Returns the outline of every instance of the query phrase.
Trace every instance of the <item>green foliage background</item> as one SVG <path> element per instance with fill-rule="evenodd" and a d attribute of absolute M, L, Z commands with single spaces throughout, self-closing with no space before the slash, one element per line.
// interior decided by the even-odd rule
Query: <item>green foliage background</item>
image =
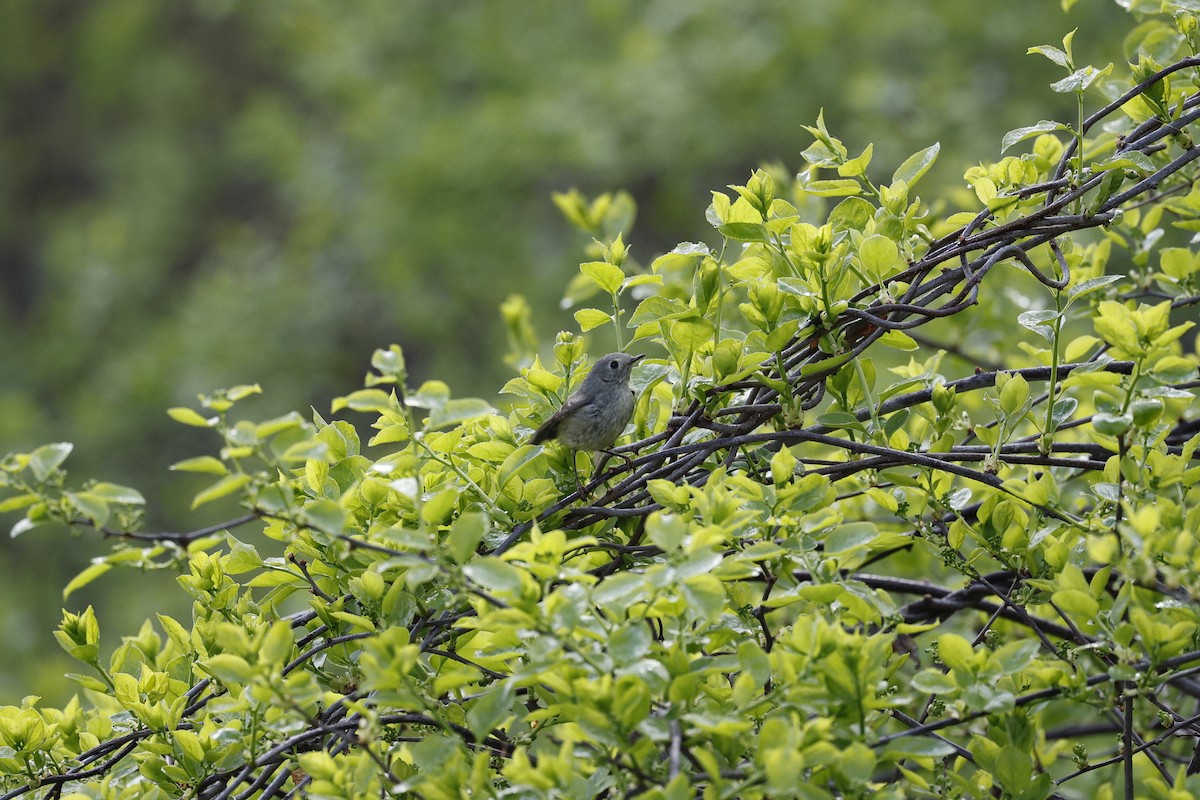
<path fill-rule="evenodd" d="M 646 258 L 700 233 L 709 188 L 740 181 L 759 162 L 775 160 L 794 172 L 819 107 L 846 142 L 874 141 L 881 172 L 921 147 L 941 140 L 943 156 L 925 183 L 961 184 L 961 166 L 996 155 L 1003 131 L 1042 118 L 1069 118 L 1070 108 L 1047 108 L 1051 65 L 1023 51 L 1080 26 L 1079 60 L 1116 61 L 1129 19 L 1111 3 L 1084 2 L 1064 15 L 1055 3 L 964 2 L 937 6 L 892 0 L 729 3 L 695 0 L 494 3 L 376 2 L 341 4 L 13 0 L 0 10 L 0 451 L 24 450 L 46 441 L 73 441 L 72 472 L 134 484 L 153 497 L 151 527 L 177 522 L 200 481 L 165 475 L 163 467 L 204 447 L 162 412 L 216 386 L 257 380 L 266 392 L 253 408 L 257 417 L 328 400 L 359 381 L 373 347 L 399 340 L 415 377 L 445 377 L 459 395 L 493 396 L 503 381 L 504 330 L 495 306 L 511 291 L 527 295 L 543 333 L 567 324 L 558 302 L 585 241 L 563 224 L 548 196 L 576 185 L 587 194 L 627 187 L 640 205 L 632 255 Z M 6 540 L 0 551 L 0 694 L 36 692 L 55 702 L 70 690 L 58 676 L 72 668 L 49 634 L 59 617 L 61 587 L 105 543 L 57 534 Z M 109 631 L 126 630 L 147 614 L 142 581 L 137 604 L 120 603 L 121 580 L 100 581 L 68 600 L 73 611 L 95 602 Z"/>

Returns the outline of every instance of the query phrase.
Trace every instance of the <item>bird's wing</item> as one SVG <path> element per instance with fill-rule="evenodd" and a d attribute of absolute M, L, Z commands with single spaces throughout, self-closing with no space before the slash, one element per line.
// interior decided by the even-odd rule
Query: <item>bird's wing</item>
<path fill-rule="evenodd" d="M 584 404 L 584 400 L 578 393 L 571 396 L 556 412 L 543 422 L 535 432 L 530 441 L 531 444 L 537 444 L 557 436 L 558 426 L 564 418 Z"/>

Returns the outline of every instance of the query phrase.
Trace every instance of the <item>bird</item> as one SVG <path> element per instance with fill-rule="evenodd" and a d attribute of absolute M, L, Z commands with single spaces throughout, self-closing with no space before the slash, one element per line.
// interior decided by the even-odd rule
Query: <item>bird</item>
<path fill-rule="evenodd" d="M 596 362 L 580 386 L 559 409 L 539 426 L 530 440 L 535 445 L 555 438 L 573 452 L 580 451 L 595 452 L 608 450 L 622 433 L 632 414 L 635 400 L 629 383 L 632 367 L 644 357 L 617 352 L 605 355 Z"/>

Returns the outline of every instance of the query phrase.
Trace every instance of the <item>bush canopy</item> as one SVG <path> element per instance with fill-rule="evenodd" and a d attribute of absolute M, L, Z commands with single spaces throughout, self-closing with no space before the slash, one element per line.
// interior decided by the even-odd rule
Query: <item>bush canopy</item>
<path fill-rule="evenodd" d="M 940 153 L 935 143 L 908 158 L 883 182 L 871 171 L 872 146 L 850 148 L 817 119 L 798 175 L 766 168 L 711 198 L 712 242 L 686 243 L 641 264 L 612 225 L 633 215 L 627 195 L 555 197 L 568 221 L 598 238 L 567 292 L 580 332 L 560 332 L 545 363 L 526 303 L 514 295 L 502 307 L 517 375 L 504 388 L 510 408 L 456 396 L 443 381 L 410 382 L 400 346 L 376 351 L 364 387 L 333 400 L 331 412 L 250 421 L 244 411 L 256 385 L 218 391 L 168 413 L 179 423 L 213 431 L 219 448 L 172 466 L 212 477 L 193 505 L 237 501 L 244 513 L 222 524 L 184 532 L 144 531 L 140 492 L 109 482 L 73 483 L 62 469 L 71 445 L 49 444 L 0 463 L 1 511 L 24 511 L 14 536 L 61 524 L 114 537 L 114 548 L 65 587 L 69 593 L 117 568 L 178 567 L 179 585 L 194 601 L 191 621 L 160 614 L 103 659 L 95 613 L 65 614 L 56 638 L 86 669 L 73 677 L 83 695 L 56 709 L 32 697 L 0 709 L 0 798 L 563 797 L 713 798 L 1194 796 L 1200 653 L 1200 467 L 1195 466 L 1197 360 L 1185 315 L 1200 301 L 1200 168 L 1193 133 L 1200 111 L 1197 19 L 1183 11 L 1142 22 L 1129 69 L 1075 64 L 1071 38 L 1032 50 L 1063 69 L 1052 89 L 1076 101 L 1075 121 L 1040 121 L 1005 135 L 1003 159 L 967 169 L 968 194 L 922 201 L 916 187 Z M 592 341 L 648 354 L 634 371 L 635 413 L 620 448 L 595 462 L 528 437 L 586 375 L 585 332 Z M 343 413 L 370 424 L 367 443 Z"/>

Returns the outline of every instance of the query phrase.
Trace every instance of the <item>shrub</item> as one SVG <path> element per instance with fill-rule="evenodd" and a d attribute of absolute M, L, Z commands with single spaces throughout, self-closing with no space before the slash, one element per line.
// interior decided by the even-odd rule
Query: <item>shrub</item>
<path fill-rule="evenodd" d="M 637 404 L 627 444 L 599 464 L 527 438 L 585 374 L 585 339 L 562 332 L 544 365 L 522 300 L 504 303 L 514 360 L 526 366 L 504 387 L 511 409 L 456 397 L 438 380 L 412 386 L 399 346 L 376 352 L 364 388 L 334 400 L 331 413 L 366 413 L 373 431 L 365 450 L 351 422 L 290 414 L 258 423 L 239 417 L 253 385 L 217 392 L 170 415 L 220 436 L 220 450 L 173 466 L 214 476 L 194 504 L 236 499 L 246 512 L 222 525 L 178 534 L 140 530 L 141 494 L 107 482 L 72 487 L 61 467 L 71 447 L 51 444 L 3 462 L 4 511 L 24 510 L 14 534 L 59 522 L 117 537 L 112 554 L 77 577 L 68 592 L 118 566 L 177 563 L 194 612 L 187 624 L 160 614 L 103 660 L 94 613 L 66 614 L 56 637 L 89 671 L 74 677 L 86 695 L 57 710 L 31 699 L 0 709 L 0 772 L 7 795 L 89 797 L 776 797 L 1105 795 L 1120 780 L 1128 796 L 1189 797 L 1196 664 L 1200 501 L 1191 410 L 1197 368 L 1181 315 L 1200 300 L 1200 259 L 1185 236 L 1200 227 L 1194 123 L 1200 116 L 1195 55 L 1163 67 L 1144 54 L 1126 77 L 1073 62 L 1071 38 L 1036 50 L 1067 73 L 1053 88 L 1078 100 L 1076 123 L 1040 122 L 1004 137 L 1030 151 L 966 171 L 976 209 L 953 212 L 950 199 L 922 202 L 915 187 L 939 154 L 936 143 L 910 157 L 884 183 L 871 180 L 871 146 L 855 155 L 817 119 L 799 176 L 759 170 L 708 207 L 715 243 L 686 243 L 642 266 L 618 235 L 598 242 L 567 295 L 602 300 L 575 313 L 580 330 L 650 354 L 634 376 Z M 1196 20 L 1185 14 L 1137 29 L 1156 54 L 1196 51 Z M 571 222 L 595 232 L 629 204 L 571 193 L 557 200 Z"/>

